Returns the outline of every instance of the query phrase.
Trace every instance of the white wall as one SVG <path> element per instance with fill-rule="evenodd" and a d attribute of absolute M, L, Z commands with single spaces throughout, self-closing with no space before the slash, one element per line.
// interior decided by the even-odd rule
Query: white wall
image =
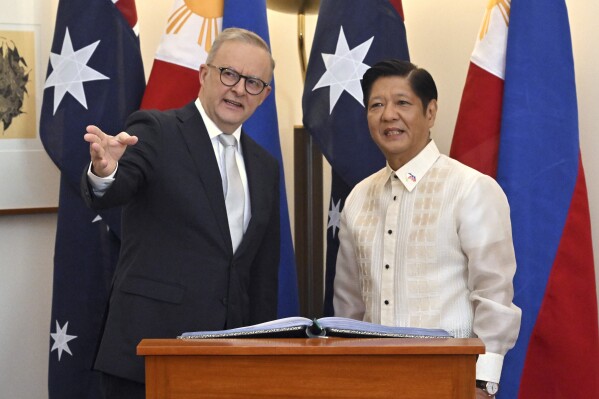
<path fill-rule="evenodd" d="M 56 213 L 45 215 L 26 215 L 0 216 L 0 398 L 29 398 L 34 399 L 47 397 L 47 368 L 49 356 L 50 328 L 50 308 L 52 291 L 52 264 L 56 226 Z"/>
<path fill-rule="evenodd" d="M 56 226 L 56 214 L 0 216 L 0 349 L 0 398 L 47 398 L 47 372 L 54 235 Z M 454 1 L 422 0 L 403 0 L 409 44 L 412 61 L 429 70 L 435 78 L 440 91 L 440 108 L 433 134 L 443 153 L 448 153 L 471 51 L 487 1 L 458 0 Z M 594 158 L 593 154 L 599 151 L 599 139 L 595 134 L 599 129 L 599 122 L 592 113 L 599 105 L 599 84 L 593 79 L 599 70 L 599 50 L 592 39 L 599 37 L 599 27 L 595 20 L 599 12 L 599 3 L 594 0 L 568 0 L 577 78 L 582 155 L 586 174 L 594 233 L 594 253 L 599 257 L 599 158 Z M 276 60 L 277 104 L 287 181 L 292 182 L 293 172 L 292 127 L 301 124 L 301 94 L 303 89 L 296 44 L 297 15 L 275 11 L 269 11 L 272 47 Z M 148 73 L 161 32 L 172 5 L 172 0 L 137 1 L 141 26 L 142 50 Z M 57 0 L 0 0 L 2 9 L 16 14 L 33 6 L 47 27 L 53 27 Z M 317 17 L 310 15 L 306 18 L 307 38 L 310 43 Z M 47 61 L 51 35 L 45 32 L 42 43 L 42 55 Z M 288 199 L 293 200 L 293 184 L 287 183 Z M 325 187 L 325 204 L 329 198 Z M 289 208 L 293 215 L 293 203 Z"/>

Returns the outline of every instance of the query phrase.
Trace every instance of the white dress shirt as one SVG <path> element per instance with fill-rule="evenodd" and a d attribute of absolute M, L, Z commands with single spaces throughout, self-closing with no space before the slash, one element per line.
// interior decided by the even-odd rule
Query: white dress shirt
<path fill-rule="evenodd" d="M 340 241 L 334 287 L 334 303 L 335 315 L 387 325 L 445 329 L 456 337 L 480 337 L 488 351 L 477 361 L 477 379 L 499 382 L 504 354 L 515 345 L 520 326 L 521 310 L 513 304 L 513 278 L 516 268 L 512 238 L 509 206 L 505 195 L 494 179 L 439 153 L 432 140 L 420 154 L 395 172 L 388 166 L 359 183 L 347 198 L 342 212 L 339 236 Z"/>

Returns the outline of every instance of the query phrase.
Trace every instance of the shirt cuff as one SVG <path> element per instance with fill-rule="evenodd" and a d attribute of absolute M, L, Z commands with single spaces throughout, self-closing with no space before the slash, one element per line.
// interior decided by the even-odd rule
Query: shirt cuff
<path fill-rule="evenodd" d="M 491 382 L 499 383 L 504 359 L 504 356 L 499 354 L 488 352 L 479 356 L 476 365 L 476 379 Z"/>
<path fill-rule="evenodd" d="M 88 180 L 92 188 L 94 195 L 99 198 L 102 197 L 114 181 L 115 180 L 114 176 L 115 176 L 118 169 L 118 162 L 115 169 L 109 176 L 105 177 L 100 177 L 96 175 L 91 171 L 92 163 L 90 162 L 87 173 Z"/>

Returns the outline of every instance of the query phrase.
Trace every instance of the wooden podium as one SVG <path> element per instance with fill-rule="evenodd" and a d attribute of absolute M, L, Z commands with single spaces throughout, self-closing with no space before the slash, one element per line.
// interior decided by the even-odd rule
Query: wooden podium
<path fill-rule="evenodd" d="M 297 398 L 316 397 L 320 399 L 337 398 L 400 398 L 404 399 L 435 398 L 475 398 L 475 364 L 477 355 L 485 352 L 484 346 L 479 339 L 403 339 L 381 338 L 377 339 L 323 338 L 295 339 L 237 339 L 180 340 L 176 339 L 143 339 L 137 348 L 137 355 L 145 356 L 146 372 L 146 398 L 151 399 L 251 398 Z"/>

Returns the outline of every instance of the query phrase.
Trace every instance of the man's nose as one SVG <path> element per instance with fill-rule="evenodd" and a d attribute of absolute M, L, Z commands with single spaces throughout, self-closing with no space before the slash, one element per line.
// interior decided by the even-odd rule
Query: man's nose
<path fill-rule="evenodd" d="M 397 120 L 398 118 L 398 114 L 395 108 L 392 104 L 389 104 L 385 105 L 383 110 L 382 117 L 383 120 Z"/>
<path fill-rule="evenodd" d="M 232 90 L 235 91 L 236 94 L 240 95 L 245 93 L 245 79 L 244 77 L 240 77 L 239 81 L 233 86 L 232 85 Z"/>

